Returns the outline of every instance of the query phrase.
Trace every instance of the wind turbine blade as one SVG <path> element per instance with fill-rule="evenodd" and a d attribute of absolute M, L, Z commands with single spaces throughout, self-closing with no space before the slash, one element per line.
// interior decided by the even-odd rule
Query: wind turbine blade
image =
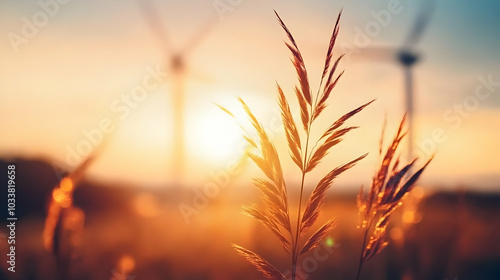
<path fill-rule="evenodd" d="M 168 52 L 172 52 L 172 46 L 169 39 L 168 40 L 167 33 L 165 27 L 162 23 L 161 19 L 159 15 L 155 10 L 152 4 L 149 0 L 138 0 L 138 2 L 144 15 L 157 39 L 162 48 Z"/>
<path fill-rule="evenodd" d="M 436 4 L 436 0 L 427 0 L 423 2 L 423 3 L 412 28 L 408 33 L 407 37 L 403 44 L 403 48 L 408 49 L 414 47 L 421 39 L 424 32 L 428 26 L 434 12 Z"/>
<path fill-rule="evenodd" d="M 378 46 L 380 47 L 369 47 L 360 49 L 356 49 L 348 50 L 346 54 L 349 58 L 356 62 L 374 62 L 391 63 L 396 61 L 398 52 L 397 52 L 396 48 L 390 47 Z"/>
<path fill-rule="evenodd" d="M 194 49 L 202 40 L 202 39 L 208 35 L 211 29 L 212 29 L 216 22 L 216 18 L 214 17 L 210 17 L 201 27 L 190 39 L 181 49 L 180 53 L 181 55 L 185 55 Z"/>
<path fill-rule="evenodd" d="M 79 181 L 83 176 L 86 171 L 89 167 L 102 153 L 109 143 L 110 139 L 114 136 L 116 130 L 108 134 L 104 134 L 102 140 L 86 158 L 67 176 L 75 182 Z M 115 120 L 113 120 L 112 123 L 113 126 L 117 126 Z"/>

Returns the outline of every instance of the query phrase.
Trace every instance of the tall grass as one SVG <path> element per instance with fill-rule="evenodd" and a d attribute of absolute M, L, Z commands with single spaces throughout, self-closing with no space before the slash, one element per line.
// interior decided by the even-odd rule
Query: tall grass
<path fill-rule="evenodd" d="M 292 221 L 289 204 L 289 196 L 279 156 L 275 147 L 261 124 L 244 101 L 240 98 L 240 102 L 259 138 L 254 140 L 242 126 L 247 142 L 255 150 L 248 155 L 264 174 L 265 178 L 255 178 L 253 183 L 262 193 L 263 203 L 244 207 L 246 213 L 260 222 L 274 234 L 290 258 L 292 280 L 297 279 L 297 265 L 299 257 L 318 246 L 320 241 L 334 228 L 335 218 L 329 220 L 312 233 L 310 231 L 317 221 L 327 192 L 336 177 L 352 167 L 367 155 L 366 154 L 333 169 L 319 181 L 309 196 L 303 210 L 305 178 L 328 155 L 330 149 L 342 141 L 342 137 L 357 127 L 346 125 L 347 121 L 374 101 L 370 101 L 345 114 L 326 128 L 319 139 L 311 140 L 311 130 L 315 121 L 326 109 L 328 99 L 344 72 L 337 73 L 338 66 L 344 55 L 340 55 L 337 59 L 333 60 L 333 50 L 339 31 L 340 11 L 329 44 L 319 86 L 315 95 L 312 94 L 305 63 L 297 44 L 291 33 L 279 15 L 275 11 L 278 21 L 284 30 L 288 39 L 285 43 L 292 55 L 292 61 L 298 77 L 298 84 L 295 88 L 295 93 L 300 110 L 301 130 L 296 124 L 286 96 L 277 83 L 278 102 L 285 131 L 290 156 L 301 172 L 297 217 L 297 221 Z M 403 177 L 409 174 L 415 160 L 398 170 L 399 159 L 393 163 L 398 146 L 406 133 L 403 133 L 404 117 L 395 137 L 385 154 L 380 167 L 373 179 L 368 197 L 364 198 L 362 189 L 358 197 L 359 211 L 363 221 L 361 226 L 364 230 L 363 244 L 356 278 L 359 279 L 363 264 L 383 249 L 387 244 L 385 233 L 391 213 L 401 204 L 404 197 L 412 188 L 416 181 L 430 161 L 403 183 Z M 234 248 L 262 273 L 266 278 L 284 280 L 285 276 L 263 257 L 243 247 L 233 244 Z M 234 114 L 225 108 L 220 108 L 234 118 Z M 380 154 L 382 154 L 383 136 L 380 145 Z"/>
<path fill-rule="evenodd" d="M 62 179 L 59 183 L 53 190 L 51 196 L 42 236 L 44 248 L 54 254 L 60 279 L 69 279 L 72 259 L 75 257 L 77 248 L 80 246 L 85 216 L 84 212 L 73 204 L 73 193 L 78 183 L 83 176 L 85 171 L 95 159 L 94 154 L 87 158 L 73 171 Z"/>
<path fill-rule="evenodd" d="M 329 44 L 320 83 L 316 95 L 312 94 L 305 63 L 297 44 L 291 33 L 281 18 L 276 12 L 277 19 L 287 35 L 288 40 L 285 44 L 292 54 L 292 61 L 297 73 L 299 86 L 295 86 L 295 93 L 300 110 L 302 134 L 295 121 L 287 99 L 281 87 L 277 84 L 278 100 L 290 154 L 293 161 L 301 171 L 301 181 L 297 215 L 297 221 L 292 221 L 290 212 L 288 192 L 279 156 L 274 145 L 261 124 L 244 101 L 240 99 L 241 104 L 258 135 L 258 140 L 253 139 L 246 131 L 245 138 L 255 151 L 248 155 L 265 174 L 265 178 L 254 178 L 254 184 L 263 194 L 263 204 L 244 207 L 245 212 L 259 221 L 275 235 L 290 258 L 292 280 L 296 279 L 297 265 L 299 257 L 318 246 L 320 241 L 334 228 L 335 222 L 333 218 L 329 220 L 312 233 L 310 231 L 317 221 L 327 192 L 335 178 L 352 167 L 359 161 L 364 158 L 366 154 L 333 169 L 319 181 L 309 196 L 303 210 L 304 190 L 307 174 L 316 168 L 334 146 L 341 142 L 343 136 L 358 127 L 345 125 L 346 121 L 361 111 L 370 104 L 373 100 L 345 114 L 326 128 L 319 139 L 311 140 L 311 130 L 315 121 L 324 111 L 327 106 L 327 102 L 333 90 L 344 72 L 336 73 L 343 54 L 333 61 L 333 50 L 339 31 L 339 24 L 341 13 L 339 13 Z M 249 250 L 237 245 L 233 245 L 236 250 L 245 257 L 266 277 L 270 279 L 285 279 L 285 276 L 261 256 Z M 225 112 L 234 117 L 233 113 L 222 107 Z"/>
<path fill-rule="evenodd" d="M 101 142 L 74 170 L 64 177 L 54 189 L 51 194 L 46 218 L 42 235 L 43 247 L 54 254 L 60 279 L 69 279 L 72 261 L 78 256 L 77 250 L 81 245 L 84 227 L 85 214 L 83 210 L 73 204 L 73 194 L 76 188 L 84 176 L 86 171 L 99 155 L 108 143 L 111 135 L 107 135 Z"/>
<path fill-rule="evenodd" d="M 432 157 L 417 171 L 411 175 L 411 171 L 417 159 L 414 159 L 403 167 L 399 168 L 400 159 L 396 155 L 400 143 L 407 133 L 403 131 L 406 119 L 406 115 L 401 121 L 395 136 L 382 158 L 383 142 L 383 132 L 381 138 L 379 154 L 382 160 L 379 168 L 372 180 L 370 189 L 367 197 L 364 196 L 363 188 L 361 188 L 357 199 L 358 203 L 359 215 L 361 219 L 361 223 L 360 228 L 364 230 L 361 252 L 358 267 L 356 279 L 359 279 L 363 264 L 384 249 L 388 244 L 386 237 L 386 231 L 391 215 L 403 202 L 404 197 L 413 189 L 415 183 L 432 159 Z"/>

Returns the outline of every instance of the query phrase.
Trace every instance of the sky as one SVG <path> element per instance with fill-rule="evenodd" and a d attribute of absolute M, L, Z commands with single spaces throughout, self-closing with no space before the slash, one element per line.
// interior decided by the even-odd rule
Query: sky
<path fill-rule="evenodd" d="M 363 56 L 362 48 L 396 48 L 400 47 L 426 1 L 230 1 L 226 0 L 150 1 L 160 19 L 169 44 L 165 44 L 154 31 L 137 0 L 81 1 L 2 1 L 0 8 L 0 157 L 42 158 L 56 165 L 74 168 L 87 152 L 96 147 L 101 134 L 109 141 L 89 173 L 101 180 L 143 185 L 163 185 L 172 181 L 175 162 L 173 158 L 173 93 L 176 85 L 183 80 L 186 100 L 185 114 L 186 160 L 184 180 L 190 184 L 203 184 L 235 164 L 239 171 L 233 181 L 239 182 L 259 173 L 242 155 L 245 148 L 239 127 L 214 104 L 221 104 L 241 116 L 237 98 L 242 96 L 272 135 L 285 166 L 287 177 L 294 182 L 297 171 L 288 157 L 284 133 L 277 120 L 276 81 L 282 86 L 291 101 L 292 110 L 298 112 L 292 90 L 297 81 L 284 41 L 286 37 L 274 16 L 273 9 L 279 13 L 295 37 L 304 57 L 313 89 L 318 84 L 330 35 L 338 12 L 343 9 L 340 35 L 333 55 L 348 53 L 340 67 L 346 71 L 313 135 L 317 135 L 338 116 L 376 97 L 376 102 L 352 120 L 350 124 L 361 126 L 335 148 L 322 166 L 311 175 L 315 179 L 334 167 L 367 152 L 369 156 L 338 181 L 347 185 L 368 184 L 378 163 L 378 144 L 385 115 L 387 119 L 386 138 L 391 138 L 404 112 L 404 79 L 402 66 L 394 59 Z M 500 38 L 498 34 L 500 5 L 498 1 L 463 1 L 437 1 L 428 26 L 416 47 L 421 58 L 414 68 L 415 100 L 415 152 L 421 163 L 435 153 L 435 158 L 422 179 L 422 183 L 438 188 L 468 187 L 483 190 L 495 190 L 500 174 L 499 156 L 500 90 Z M 187 71 L 180 78 L 172 73 L 170 58 L 181 51 L 184 55 Z M 138 87 L 147 88 L 139 101 L 130 101 L 130 96 Z"/>

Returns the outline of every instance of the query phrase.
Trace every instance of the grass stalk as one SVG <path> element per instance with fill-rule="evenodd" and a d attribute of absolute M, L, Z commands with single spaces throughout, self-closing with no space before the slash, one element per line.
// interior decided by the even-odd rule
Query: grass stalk
<path fill-rule="evenodd" d="M 332 63 L 332 52 L 339 30 L 340 12 L 337 20 L 329 44 L 319 88 L 316 95 L 312 96 L 305 63 L 294 38 L 282 19 L 276 14 L 278 21 L 289 39 L 285 43 L 292 55 L 292 62 L 297 73 L 298 84 L 295 88 L 295 93 L 300 109 L 300 116 L 305 135 L 305 146 L 301 142 L 301 137 L 286 97 L 281 87 L 277 84 L 278 94 L 278 100 L 290 154 L 293 161 L 301 171 L 301 179 L 296 224 L 292 226 L 288 202 L 289 200 L 287 189 L 279 157 L 275 147 L 261 124 L 244 101 L 240 99 L 241 104 L 258 136 L 255 140 L 243 129 L 246 139 L 255 152 L 250 152 L 249 156 L 264 174 L 265 178 L 255 178 L 254 183 L 263 195 L 263 205 L 256 205 L 244 208 L 247 214 L 259 221 L 272 232 L 279 240 L 282 246 L 291 258 L 291 275 L 293 280 L 297 278 L 297 265 L 299 257 L 317 247 L 335 226 L 335 219 L 330 219 L 314 232 L 309 232 L 316 224 L 328 190 L 332 185 L 334 179 L 364 158 L 366 154 L 333 169 L 320 180 L 312 191 L 304 208 L 302 204 L 305 194 L 306 175 L 314 169 L 328 154 L 331 148 L 341 142 L 344 135 L 358 127 L 344 126 L 346 121 L 361 111 L 373 101 L 367 103 L 345 114 L 331 124 L 317 141 L 314 147 L 310 150 L 312 124 L 321 114 L 327 106 L 327 102 L 331 94 L 343 72 L 336 74 L 336 70 L 343 54 Z M 268 279 L 285 280 L 285 276 L 261 256 L 240 246 L 232 244 L 234 248 Z M 218 106 L 225 112 L 234 118 L 235 115 L 225 108 Z"/>

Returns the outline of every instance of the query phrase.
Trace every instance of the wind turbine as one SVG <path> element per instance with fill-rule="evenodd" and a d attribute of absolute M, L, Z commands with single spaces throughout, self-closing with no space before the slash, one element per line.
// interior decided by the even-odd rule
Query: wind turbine
<path fill-rule="evenodd" d="M 414 81 L 413 68 L 416 63 L 421 59 L 422 55 L 417 51 L 416 46 L 421 39 L 429 23 L 435 8 L 436 2 L 435 0 L 427 0 L 422 5 L 414 23 L 403 43 L 400 47 L 396 48 L 386 47 L 369 47 L 361 50 L 360 57 L 388 61 L 395 60 L 402 66 L 404 73 L 405 95 L 405 104 L 408 115 L 409 134 L 408 149 L 408 156 L 410 160 L 413 156 L 414 126 Z"/>
<path fill-rule="evenodd" d="M 165 56 L 169 61 L 169 72 L 173 81 L 172 88 L 174 108 L 173 111 L 174 118 L 173 127 L 174 134 L 173 153 L 173 159 L 174 165 L 173 169 L 174 184 L 180 185 L 184 174 L 185 162 L 185 105 L 185 98 L 186 94 L 185 87 L 185 79 L 188 74 L 193 74 L 192 71 L 188 71 L 185 63 L 187 54 L 197 45 L 199 44 L 203 36 L 207 34 L 214 21 L 212 18 L 209 22 L 203 25 L 195 35 L 182 47 L 178 49 L 174 49 L 169 39 L 165 28 L 159 15 L 149 0 L 140 0 L 138 1 L 145 16 L 161 47 L 165 51 Z"/>

